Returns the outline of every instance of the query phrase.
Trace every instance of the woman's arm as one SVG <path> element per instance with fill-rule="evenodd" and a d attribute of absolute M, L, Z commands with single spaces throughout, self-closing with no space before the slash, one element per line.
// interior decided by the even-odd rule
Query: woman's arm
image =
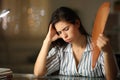
<path fill-rule="evenodd" d="M 46 60 L 48 52 L 48 51 L 51 43 L 49 41 L 45 40 L 44 40 L 41 50 L 38 55 L 37 59 L 35 63 L 34 70 L 34 74 L 37 76 L 44 76 L 46 72 L 46 62 L 47 58 Z"/>
<path fill-rule="evenodd" d="M 53 41 L 59 38 L 59 37 L 56 33 L 55 28 L 54 30 L 51 24 L 47 35 L 44 41 L 40 51 L 38 55 L 37 59 L 35 63 L 34 70 L 34 74 L 37 76 L 44 76 L 47 70 L 46 68 L 46 64 L 47 60 L 46 62 L 48 53 L 52 40 Z"/>
<path fill-rule="evenodd" d="M 109 45 L 107 50 L 105 52 L 104 50 L 104 55 L 105 67 L 106 79 L 109 80 L 115 80 L 117 76 L 118 70 L 117 64 L 116 62 L 115 55 L 112 53 L 112 49 L 110 45 Z"/>
<path fill-rule="evenodd" d="M 101 34 L 98 39 L 97 41 L 97 45 L 100 49 L 104 51 L 104 55 L 103 53 L 104 57 L 105 69 L 105 75 L 107 80 L 115 80 L 116 77 L 118 72 L 118 69 L 114 54 L 113 53 L 112 49 L 109 42 L 108 38 L 107 38 Z"/>

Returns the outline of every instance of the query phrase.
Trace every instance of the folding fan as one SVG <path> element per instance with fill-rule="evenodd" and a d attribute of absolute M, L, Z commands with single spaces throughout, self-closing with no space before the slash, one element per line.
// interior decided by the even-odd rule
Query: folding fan
<path fill-rule="evenodd" d="M 100 51 L 96 44 L 96 41 L 99 35 L 99 34 L 103 33 L 107 19 L 110 11 L 110 3 L 108 2 L 104 2 L 100 7 L 97 12 L 97 14 L 95 19 L 93 28 L 92 33 L 92 45 L 93 49 L 92 56 L 92 68 L 94 68 L 98 59 L 100 52 Z"/>

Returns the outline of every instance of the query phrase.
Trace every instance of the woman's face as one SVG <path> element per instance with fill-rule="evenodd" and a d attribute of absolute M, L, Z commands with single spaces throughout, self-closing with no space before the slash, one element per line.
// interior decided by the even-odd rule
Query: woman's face
<path fill-rule="evenodd" d="M 69 23 L 65 21 L 60 21 L 55 24 L 55 28 L 59 36 L 66 42 L 72 43 L 80 33 L 79 30 L 79 24 L 77 22 L 74 24 Z"/>

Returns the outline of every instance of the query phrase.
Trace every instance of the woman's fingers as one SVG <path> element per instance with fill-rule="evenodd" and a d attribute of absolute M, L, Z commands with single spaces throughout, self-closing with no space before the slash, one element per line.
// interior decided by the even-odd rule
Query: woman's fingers
<path fill-rule="evenodd" d="M 99 50 L 103 49 L 104 51 L 104 48 L 108 45 L 109 41 L 109 39 L 102 34 L 101 33 L 97 40 L 97 46 L 101 49 Z"/>
<path fill-rule="evenodd" d="M 59 36 L 58 36 L 56 31 L 53 27 L 52 24 L 50 24 L 49 29 L 49 31 L 47 35 L 51 41 L 55 41 L 57 39 L 61 37 Z"/>

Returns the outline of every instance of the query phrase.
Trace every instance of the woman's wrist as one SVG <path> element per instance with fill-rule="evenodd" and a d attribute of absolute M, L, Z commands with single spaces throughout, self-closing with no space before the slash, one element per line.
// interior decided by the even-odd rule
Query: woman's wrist
<path fill-rule="evenodd" d="M 45 44 L 49 44 L 50 45 L 52 41 L 47 39 L 46 39 L 42 42 Z"/>

